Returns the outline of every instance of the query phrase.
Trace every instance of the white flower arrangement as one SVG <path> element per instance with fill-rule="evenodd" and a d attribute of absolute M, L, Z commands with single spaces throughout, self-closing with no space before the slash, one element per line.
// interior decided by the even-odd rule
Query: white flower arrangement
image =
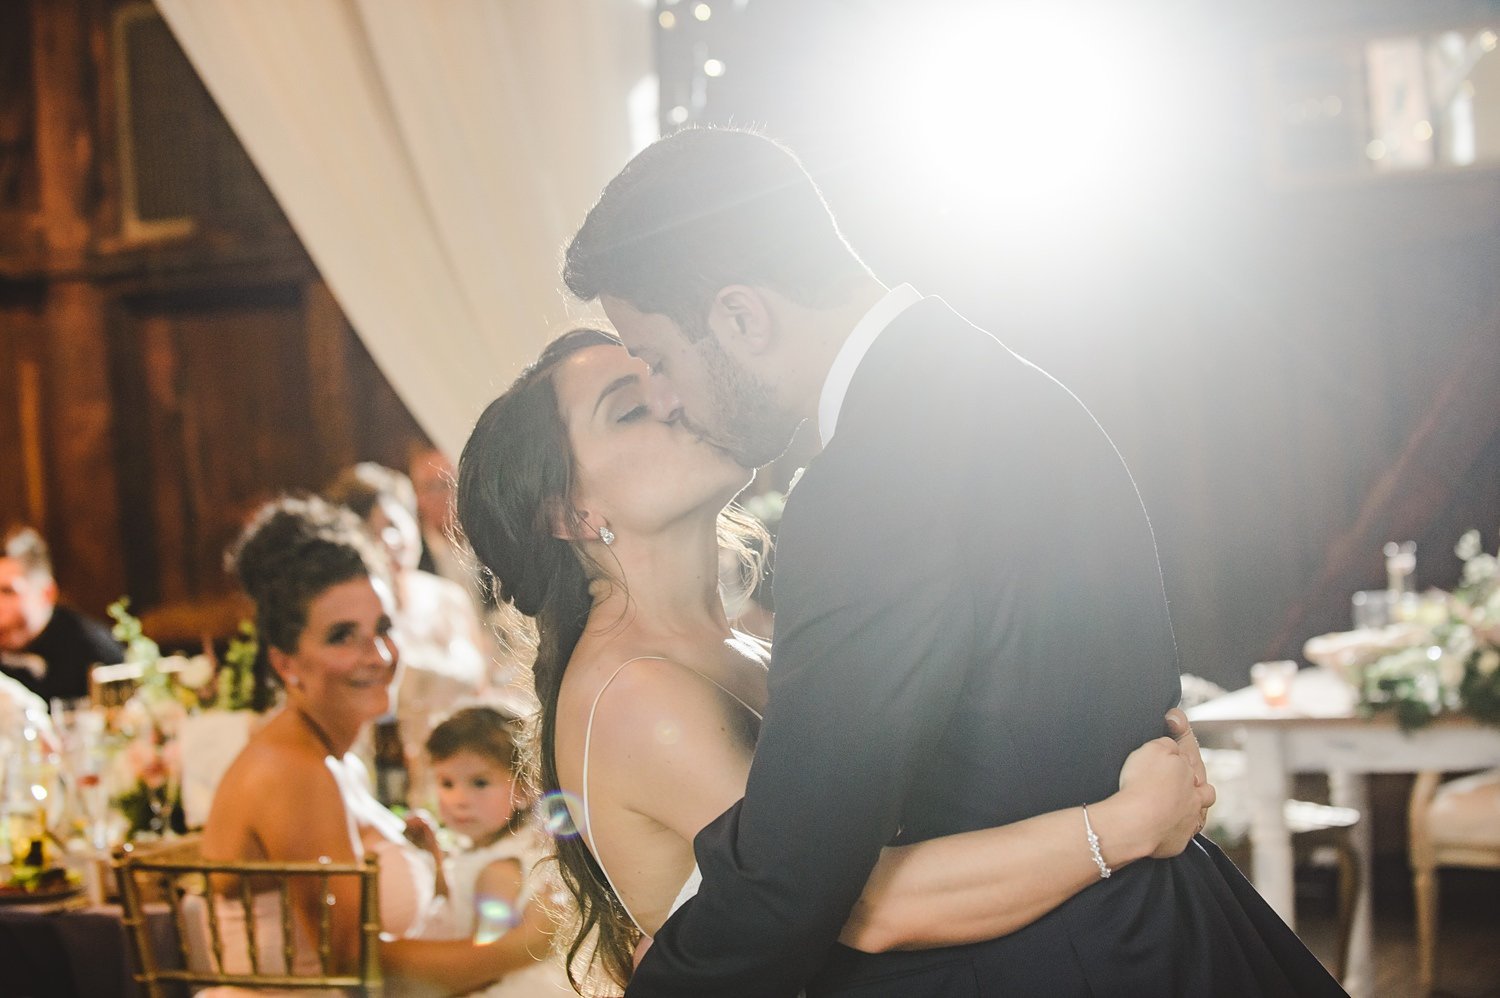
<path fill-rule="evenodd" d="M 1345 674 L 1359 689 L 1362 710 L 1368 713 L 1391 711 L 1405 730 L 1420 727 L 1446 713 L 1464 713 L 1486 723 L 1500 725 L 1500 570 L 1496 556 L 1484 551 L 1478 530 L 1466 531 L 1455 547 L 1455 554 L 1464 562 L 1460 585 L 1447 601 L 1447 618 L 1429 627 L 1408 628 L 1397 635 L 1400 647 L 1391 647 Z"/>

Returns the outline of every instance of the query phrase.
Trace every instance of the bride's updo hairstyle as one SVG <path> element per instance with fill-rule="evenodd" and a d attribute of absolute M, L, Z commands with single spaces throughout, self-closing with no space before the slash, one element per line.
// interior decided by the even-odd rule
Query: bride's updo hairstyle
<path fill-rule="evenodd" d="M 553 535 L 554 515 L 579 519 L 568 498 L 574 478 L 573 458 L 553 379 L 559 364 L 578 351 L 600 345 L 621 346 L 617 338 L 596 329 L 575 329 L 557 338 L 478 419 L 458 462 L 456 506 L 459 524 L 477 558 L 495 580 L 498 598 L 535 622 L 537 649 L 531 675 L 541 709 L 532 741 L 538 747 L 525 769 L 539 796 L 560 791 L 555 760 L 555 732 L 558 697 L 566 666 L 584 630 L 592 602 L 589 590 L 590 576 L 605 574 L 604 566 L 585 564 L 584 555 L 569 542 Z M 631 976 L 633 950 L 640 937 L 593 857 L 578 836 L 558 836 L 556 842 L 561 877 L 579 907 L 567 951 L 568 977 L 576 990 L 582 991 L 573 964 L 590 933 L 599 932 L 594 954 L 611 977 L 622 984 Z"/>
<path fill-rule="evenodd" d="M 255 604 L 260 649 L 255 665 L 255 688 L 251 706 L 261 712 L 272 705 L 280 685 L 265 651 L 270 646 L 287 653 L 294 652 L 307 622 L 309 605 L 332 586 L 358 578 L 379 577 L 380 560 L 371 547 L 355 514 L 317 498 L 283 497 L 261 506 L 227 555 L 228 566 Z"/>

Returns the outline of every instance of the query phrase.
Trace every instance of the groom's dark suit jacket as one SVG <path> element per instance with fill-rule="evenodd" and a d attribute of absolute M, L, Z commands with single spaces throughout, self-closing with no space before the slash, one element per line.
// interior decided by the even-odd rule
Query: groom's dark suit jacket
<path fill-rule="evenodd" d="M 1274 953 L 1300 946 L 1263 906 L 1247 920 L 1243 880 L 1196 843 L 1178 859 L 1130 864 L 1019 932 L 982 943 L 930 951 L 861 955 L 835 941 L 883 846 L 994 826 L 1108 797 L 1127 754 L 1163 731 L 1163 713 L 1179 699 L 1178 665 L 1153 535 L 1135 485 L 1110 440 L 1083 405 L 1061 385 L 931 297 L 908 308 L 874 343 L 853 377 L 832 441 L 794 488 L 781 523 L 777 562 L 777 616 L 769 703 L 744 799 L 700 834 L 695 843 L 704 888 L 662 928 L 628 991 L 631 996 L 793 996 L 806 985 L 809 996 L 1129 995 L 1278 993 Z M 1076 847 L 1088 852 L 1080 813 Z"/>

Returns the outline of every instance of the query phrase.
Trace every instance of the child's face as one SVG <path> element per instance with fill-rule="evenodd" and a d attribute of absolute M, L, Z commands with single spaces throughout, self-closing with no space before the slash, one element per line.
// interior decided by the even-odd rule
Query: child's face
<path fill-rule="evenodd" d="M 441 818 L 447 827 L 477 842 L 491 837 L 501 830 L 524 801 L 520 800 L 514 772 L 487 756 L 468 750 L 462 750 L 449 758 L 434 762 L 432 767 L 438 790 L 438 802 Z"/>

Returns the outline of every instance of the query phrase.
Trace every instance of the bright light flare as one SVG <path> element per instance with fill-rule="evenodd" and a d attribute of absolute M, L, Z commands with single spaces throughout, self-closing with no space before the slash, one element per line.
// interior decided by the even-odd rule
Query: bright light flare
<path fill-rule="evenodd" d="M 895 166 L 942 194 L 941 211 L 997 211 L 1011 223 L 1039 222 L 1063 209 L 1108 211 L 1175 153 L 1172 143 L 1193 140 L 1191 114 L 1168 71 L 1173 55 L 1159 25 L 1130 20 L 1127 12 L 1118 14 L 1005 10 L 1001 7 L 960 24 L 950 17 L 888 25 L 873 51 L 927 53 L 906 71 L 894 74 L 871 99 L 887 102 L 890 132 L 901 137 Z"/>

